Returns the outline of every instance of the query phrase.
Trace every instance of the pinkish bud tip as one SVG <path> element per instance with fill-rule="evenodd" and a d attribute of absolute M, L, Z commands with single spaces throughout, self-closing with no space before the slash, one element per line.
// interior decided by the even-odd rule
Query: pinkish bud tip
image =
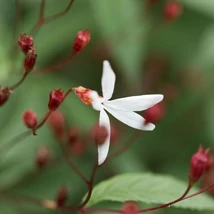
<path fill-rule="evenodd" d="M 165 20 L 170 21 L 171 21 L 179 17 L 182 13 L 183 9 L 181 4 L 175 1 L 172 0 L 170 1 L 165 5 L 164 12 L 164 16 Z"/>
<path fill-rule="evenodd" d="M 24 53 L 26 54 L 29 50 L 30 49 L 33 47 L 34 43 L 33 37 L 30 36 L 26 34 L 21 34 L 18 40 L 18 43 Z"/>
<path fill-rule="evenodd" d="M 36 49 L 34 48 L 30 48 L 32 49 L 29 49 L 24 60 L 24 65 L 26 73 L 27 72 L 29 72 L 33 69 L 36 62 L 37 56 Z"/>
<path fill-rule="evenodd" d="M 125 214 L 137 214 L 138 212 L 138 208 L 139 210 L 137 203 L 133 201 L 129 201 L 125 203 L 122 209 L 122 212 L 120 213 Z"/>
<path fill-rule="evenodd" d="M 36 161 L 36 166 L 40 169 L 44 168 L 49 162 L 51 159 L 51 155 L 52 157 L 51 151 L 45 146 L 43 146 L 39 148 L 36 154 L 36 158 L 35 163 Z"/>
<path fill-rule="evenodd" d="M 34 129 L 37 125 L 37 117 L 36 113 L 31 110 L 27 110 L 29 111 L 24 112 L 22 116 L 24 124 L 29 128 Z"/>
<path fill-rule="evenodd" d="M 143 112 L 143 116 L 145 119 L 145 123 L 155 123 L 159 121 L 163 118 L 165 111 L 165 107 L 163 103 L 161 102 L 162 103 L 158 103 L 150 108 L 149 108 Z"/>
<path fill-rule="evenodd" d="M 204 149 L 200 146 L 197 152 L 192 156 L 191 161 L 191 166 L 189 176 L 190 180 L 194 181 L 194 182 L 198 181 L 203 174 L 207 168 L 209 160 L 208 153 L 209 153 L 209 149 L 203 150 Z"/>
<path fill-rule="evenodd" d="M 49 97 L 49 102 L 48 106 L 50 111 L 55 111 L 63 101 L 65 97 L 64 93 L 61 89 L 57 89 L 52 91 L 51 90 Z"/>
<path fill-rule="evenodd" d="M 12 94 L 12 90 L 11 90 L 7 87 L 0 87 L 0 106 L 4 105 L 7 100 L 9 99 L 11 92 Z"/>
<path fill-rule="evenodd" d="M 87 30 L 81 30 L 83 31 L 79 31 L 76 37 L 75 42 L 73 46 L 73 52 L 76 53 L 77 53 L 83 50 L 88 43 L 89 43 L 91 36 L 90 32 Z"/>

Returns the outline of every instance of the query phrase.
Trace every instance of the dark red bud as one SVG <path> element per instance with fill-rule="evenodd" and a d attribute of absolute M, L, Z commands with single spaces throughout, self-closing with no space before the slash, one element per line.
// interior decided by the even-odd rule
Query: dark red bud
<path fill-rule="evenodd" d="M 37 57 L 36 50 L 35 48 L 30 48 L 32 49 L 29 49 L 24 60 L 24 65 L 26 73 L 27 72 L 29 72 L 33 69 L 36 62 Z"/>
<path fill-rule="evenodd" d="M 76 53 L 77 53 L 83 50 L 88 43 L 89 43 L 91 36 L 90 32 L 87 30 L 81 30 L 83 31 L 79 31 L 76 37 L 75 42 L 73 46 L 73 52 Z"/>
<path fill-rule="evenodd" d="M 97 125 L 95 125 L 92 131 L 94 132 L 92 133 L 96 144 L 98 145 L 102 145 L 105 141 L 108 135 L 108 131 L 107 131 L 106 127 Z"/>
<path fill-rule="evenodd" d="M 71 149 L 72 154 L 76 156 L 80 156 L 84 154 L 85 154 L 86 150 L 86 145 L 83 141 L 79 140 L 75 140 L 77 141 L 73 141 L 72 144 L 69 144 Z"/>
<path fill-rule="evenodd" d="M 165 5 L 164 12 L 164 16 L 165 20 L 170 21 L 171 21 L 179 17 L 182 13 L 183 9 L 180 3 L 179 3 L 175 1 L 172 0 L 170 1 Z"/>
<path fill-rule="evenodd" d="M 137 214 L 138 212 L 138 208 L 139 210 L 137 203 L 132 201 L 129 201 L 125 203 L 122 209 L 122 214 Z"/>
<path fill-rule="evenodd" d="M 66 202 L 68 198 L 68 192 L 69 194 L 68 188 L 67 188 L 63 186 L 64 187 L 61 187 L 58 191 L 56 198 L 56 202 L 58 207 L 63 207 L 61 206 L 65 205 Z"/>
<path fill-rule="evenodd" d="M 0 106 L 1 106 L 9 99 L 10 95 L 12 92 L 8 87 L 0 87 Z"/>
<path fill-rule="evenodd" d="M 191 166 L 189 176 L 190 180 L 196 182 L 194 181 L 198 181 L 203 174 L 207 168 L 209 159 L 208 155 L 209 151 L 209 149 L 203 150 L 204 149 L 200 146 L 197 152 L 192 156 L 191 161 Z"/>
<path fill-rule="evenodd" d="M 163 103 L 161 102 L 162 103 L 157 103 L 157 104 L 148 109 L 143 112 L 143 116 L 145 119 L 145 123 L 155 123 L 159 121 L 163 118 L 165 111 L 165 107 Z"/>
<path fill-rule="evenodd" d="M 24 124 L 29 128 L 34 129 L 37 125 L 37 117 L 36 113 L 31 110 L 27 110 L 29 111 L 25 111 L 22 116 Z"/>
<path fill-rule="evenodd" d="M 39 148 L 36 154 L 36 166 L 40 169 L 44 168 L 49 162 L 51 159 L 51 151 L 45 146 L 43 146 Z"/>
<path fill-rule="evenodd" d="M 26 34 L 21 34 L 18 40 L 18 43 L 24 53 L 26 54 L 29 50 L 30 49 L 33 47 L 34 43 L 33 37 L 30 36 Z"/>
<path fill-rule="evenodd" d="M 70 129 L 68 135 L 68 141 L 69 145 L 73 146 L 71 145 L 76 142 L 79 138 L 79 132 L 78 128 L 74 127 Z"/>
<path fill-rule="evenodd" d="M 49 98 L 49 102 L 48 106 L 50 111 L 52 111 L 56 110 L 63 101 L 65 97 L 65 96 L 62 90 L 60 89 L 55 89 L 57 90 L 52 90 L 54 91 L 50 92 Z"/>
<path fill-rule="evenodd" d="M 65 119 L 63 113 L 58 110 L 53 112 L 52 112 L 50 116 L 48 122 L 49 120 L 49 125 L 53 131 L 56 137 L 60 139 L 62 138 L 65 130 Z"/>

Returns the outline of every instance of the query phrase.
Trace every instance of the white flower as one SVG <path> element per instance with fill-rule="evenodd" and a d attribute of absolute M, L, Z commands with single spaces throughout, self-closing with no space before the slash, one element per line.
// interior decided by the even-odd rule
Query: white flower
<path fill-rule="evenodd" d="M 92 105 L 95 110 L 100 111 L 99 125 L 107 128 L 108 136 L 105 141 L 102 145 L 98 145 L 98 164 L 100 165 L 104 162 L 107 157 L 109 149 L 110 143 L 110 123 L 109 118 L 106 112 L 107 111 L 117 119 L 123 123 L 133 128 L 140 130 L 153 130 L 155 127 L 155 125 L 151 123 L 145 123 L 145 119 L 133 111 L 142 111 L 147 109 L 151 107 L 159 102 L 163 100 L 163 95 L 159 94 L 134 96 L 112 100 L 110 100 L 113 94 L 116 77 L 108 61 L 103 61 L 103 68 L 102 81 L 101 81 L 103 97 L 100 97 L 97 92 L 89 89 L 84 88 L 80 86 L 80 87 L 74 89 L 75 93 L 79 96 L 84 103 L 88 105 Z"/>

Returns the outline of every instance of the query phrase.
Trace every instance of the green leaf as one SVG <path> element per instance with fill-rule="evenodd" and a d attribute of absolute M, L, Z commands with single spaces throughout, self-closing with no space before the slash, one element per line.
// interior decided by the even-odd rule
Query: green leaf
<path fill-rule="evenodd" d="M 97 203 L 104 201 L 108 201 L 123 202 L 131 200 L 142 202 L 150 204 L 163 204 L 174 200 L 180 197 L 184 192 L 187 186 L 187 183 L 182 182 L 172 177 L 168 176 L 160 175 L 149 173 L 135 173 L 131 174 L 125 174 L 114 177 L 106 181 L 102 182 L 95 187 L 90 202 L 89 200 L 88 206 L 91 206 Z M 171 205 L 180 208 L 186 208 L 198 210 L 214 210 L 214 204 L 213 199 L 203 193 L 202 195 Z M 198 191 L 194 188 L 193 192 Z"/>

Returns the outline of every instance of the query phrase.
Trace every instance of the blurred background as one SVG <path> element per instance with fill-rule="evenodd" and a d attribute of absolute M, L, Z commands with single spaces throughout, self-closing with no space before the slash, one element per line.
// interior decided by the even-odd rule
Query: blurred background
<path fill-rule="evenodd" d="M 97 173 L 96 182 L 109 178 L 120 173 L 139 172 L 152 172 L 171 175 L 187 182 L 190 158 L 197 150 L 200 144 L 212 149 L 214 144 L 214 99 L 212 95 L 214 79 L 213 71 L 214 63 L 214 0 L 178 0 L 175 7 L 167 10 L 166 5 L 175 1 L 155 0 L 76 0 L 66 15 L 43 26 L 34 38 L 38 56 L 36 68 L 44 67 L 56 64 L 71 54 L 73 45 L 77 32 L 83 29 L 88 29 L 91 33 L 91 40 L 87 47 L 82 51 L 70 62 L 58 70 L 42 73 L 32 73 L 22 85 L 14 91 L 9 100 L 0 110 L 0 133 L 1 139 L 0 146 L 0 189 L 19 194 L 23 194 L 40 198 L 54 198 L 58 189 L 62 186 L 67 186 L 70 192 L 69 203 L 78 204 L 87 190 L 86 186 L 67 165 L 61 156 L 60 146 L 47 122 L 38 132 L 38 136 L 31 136 L 20 142 L 8 150 L 1 150 L 9 140 L 27 129 L 23 124 L 21 116 L 24 111 L 31 109 L 41 118 L 46 114 L 50 91 L 57 88 L 61 88 L 65 91 L 72 87 L 82 86 L 96 90 L 101 94 L 102 60 L 109 60 L 117 76 L 116 88 L 113 98 L 152 93 L 163 93 L 165 97 L 161 111 L 164 117 L 157 123 L 157 128 L 152 132 L 145 132 L 126 153 L 114 159 L 107 164 Z M 17 17 L 15 0 L 6 1 L 0 0 L 0 86 L 9 86 L 21 79 L 20 68 L 23 64 L 23 55 L 19 49 L 17 55 L 15 51 L 18 38 L 21 33 L 28 33 L 35 24 L 38 17 L 40 0 L 19 0 L 20 13 Z M 66 119 L 66 123 L 69 128 L 77 128 L 80 136 L 77 144 L 69 146 L 73 160 L 88 177 L 91 171 L 95 153 L 93 141 L 90 137 L 93 125 L 98 121 L 98 112 L 85 105 L 72 93 L 60 107 Z M 126 139 L 130 137 L 134 130 L 117 121 L 111 116 L 111 122 L 114 128 L 111 152 L 124 144 Z M 44 209 L 22 206 L 18 203 L 0 201 L 0 207 L 1 213 L 13 214 L 28 213 L 53 213 Z M 50 16 L 64 10 L 70 0 L 46 0 L 45 16 Z M 51 153 L 50 162 L 46 168 L 38 171 L 36 164 L 36 156 L 38 149 L 45 145 Z M 194 211 L 171 208 L 155 212 L 160 214 L 171 213 L 175 214 L 196 213 L 198 212 Z M 120 207 L 121 204 L 102 203 L 100 207 Z M 200 213 L 209 214 L 205 211 Z"/>

